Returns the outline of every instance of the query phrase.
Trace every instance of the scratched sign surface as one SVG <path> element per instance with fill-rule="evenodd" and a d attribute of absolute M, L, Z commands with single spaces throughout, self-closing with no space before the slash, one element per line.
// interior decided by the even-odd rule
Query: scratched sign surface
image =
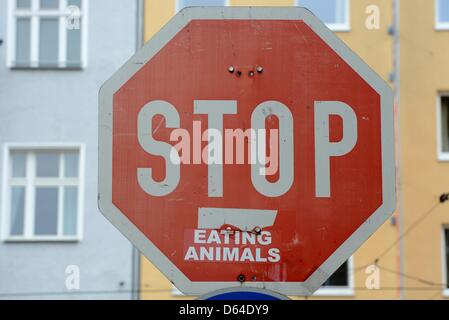
<path fill-rule="evenodd" d="M 238 285 L 267 288 L 286 294 L 312 294 L 392 213 L 395 206 L 395 188 L 392 93 L 386 84 L 306 9 L 297 8 L 187 8 L 177 15 L 102 87 L 100 94 L 100 157 L 99 206 L 104 215 L 121 231 L 184 293 L 197 294 Z"/>

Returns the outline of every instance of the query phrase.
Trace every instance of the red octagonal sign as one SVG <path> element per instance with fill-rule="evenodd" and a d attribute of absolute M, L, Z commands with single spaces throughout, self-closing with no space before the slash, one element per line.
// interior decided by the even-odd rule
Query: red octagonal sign
<path fill-rule="evenodd" d="M 391 215 L 395 207 L 395 186 L 393 96 L 387 84 L 310 12 L 301 8 L 189 8 L 180 12 L 102 87 L 100 97 L 99 205 L 103 214 L 185 294 L 199 294 L 226 287 L 239 286 L 262 287 L 286 294 L 310 295 Z"/>

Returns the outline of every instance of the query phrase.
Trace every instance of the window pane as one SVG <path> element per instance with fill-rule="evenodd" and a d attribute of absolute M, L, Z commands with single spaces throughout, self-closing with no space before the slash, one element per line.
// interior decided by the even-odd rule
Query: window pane
<path fill-rule="evenodd" d="M 59 20 L 56 18 L 40 18 L 40 30 L 39 53 L 39 66 L 56 66 L 58 62 L 58 56 L 59 34 Z"/>
<path fill-rule="evenodd" d="M 345 287 L 349 285 L 348 280 L 348 262 L 346 261 L 323 285 L 324 286 L 345 286 Z"/>
<path fill-rule="evenodd" d="M 59 7 L 59 0 L 40 0 L 40 8 L 43 9 L 58 9 Z"/>
<path fill-rule="evenodd" d="M 15 152 L 11 154 L 12 162 L 12 177 L 17 178 L 22 178 L 26 177 L 26 153 L 22 152 Z"/>
<path fill-rule="evenodd" d="M 194 6 L 224 6 L 226 5 L 226 1 L 224 0 L 178 0 L 178 9 L 180 10 L 185 7 Z"/>
<path fill-rule="evenodd" d="M 65 156 L 65 171 L 64 176 L 67 177 L 74 177 L 72 178 L 78 177 L 79 159 L 78 153 L 76 152 L 66 152 L 64 158 Z"/>
<path fill-rule="evenodd" d="M 19 235 L 23 235 L 24 231 L 24 215 L 25 187 L 11 187 L 11 214 L 10 235 L 15 236 Z"/>
<path fill-rule="evenodd" d="M 449 279 L 449 229 L 447 229 L 445 230 L 446 254 L 446 279 Z M 449 289 L 449 282 L 448 280 L 446 285 Z"/>
<path fill-rule="evenodd" d="M 441 134 L 442 148 L 442 152 L 449 152 L 449 97 L 441 97 Z"/>
<path fill-rule="evenodd" d="M 31 6 L 31 0 L 17 0 L 17 8 L 22 9 L 29 9 Z"/>
<path fill-rule="evenodd" d="M 71 236 L 76 235 L 77 231 L 77 211 L 78 207 L 77 206 L 78 192 L 77 187 L 65 187 L 64 192 L 64 210 L 63 231 L 64 235 Z"/>
<path fill-rule="evenodd" d="M 58 187 L 36 187 L 35 202 L 35 235 L 57 235 L 58 197 Z"/>
<path fill-rule="evenodd" d="M 17 18 L 16 43 L 16 65 L 30 65 L 30 18 Z"/>
<path fill-rule="evenodd" d="M 55 152 L 40 152 L 36 154 L 36 173 L 37 177 L 59 177 L 59 153 Z"/>
<path fill-rule="evenodd" d="M 449 24 L 449 0 L 439 0 L 438 3 L 438 21 L 441 22 L 448 22 Z"/>
<path fill-rule="evenodd" d="M 70 67 L 80 67 L 81 65 L 81 29 L 69 29 L 67 31 L 67 66 Z M 80 28 L 81 28 L 81 24 L 82 22 L 80 19 Z"/>
<path fill-rule="evenodd" d="M 321 20 L 325 23 L 330 24 L 341 24 L 345 23 L 346 9 L 346 4 L 347 4 L 345 0 L 299 0 L 299 6 L 308 8 L 310 10 Z"/>

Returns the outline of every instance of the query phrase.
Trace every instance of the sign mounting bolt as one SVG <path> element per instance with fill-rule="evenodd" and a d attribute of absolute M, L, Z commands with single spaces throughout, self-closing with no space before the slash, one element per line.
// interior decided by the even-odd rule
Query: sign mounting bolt
<path fill-rule="evenodd" d="M 256 69 L 258 73 L 262 73 L 264 69 L 263 68 L 262 66 L 258 66 Z"/>
<path fill-rule="evenodd" d="M 228 69 L 228 70 L 230 73 L 234 73 L 235 69 L 233 66 L 230 66 Z"/>

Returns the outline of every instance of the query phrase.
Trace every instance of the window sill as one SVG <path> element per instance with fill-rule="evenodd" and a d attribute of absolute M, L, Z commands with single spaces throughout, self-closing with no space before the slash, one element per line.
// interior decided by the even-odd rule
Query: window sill
<path fill-rule="evenodd" d="M 438 161 L 443 162 L 449 162 L 449 153 L 439 153 L 438 156 Z"/>
<path fill-rule="evenodd" d="M 326 288 L 321 288 L 314 293 L 313 296 L 318 297 L 354 297 L 355 293 L 353 288 L 347 287 L 324 287 Z"/>
<path fill-rule="evenodd" d="M 349 32 L 351 31 L 351 27 L 349 25 L 343 24 L 326 24 L 326 25 L 331 31 L 336 32 Z"/>
<path fill-rule="evenodd" d="M 81 61 L 68 61 L 57 63 L 32 62 L 24 61 L 11 61 L 8 65 L 9 68 L 13 70 L 81 70 L 86 68 L 85 64 Z"/>
<path fill-rule="evenodd" d="M 60 71 L 79 71 L 85 69 L 81 66 L 68 66 L 64 67 L 52 66 L 41 66 L 37 67 L 29 66 L 21 66 L 15 65 L 17 66 L 12 66 L 11 65 L 10 70 L 22 70 L 41 71 L 55 71 L 53 70 Z"/>
<path fill-rule="evenodd" d="M 82 241 L 79 237 L 57 237 L 59 238 L 51 237 L 35 237 L 31 238 L 15 237 L 9 237 L 3 240 L 6 243 L 77 243 Z"/>
<path fill-rule="evenodd" d="M 449 22 L 447 23 L 436 23 L 435 26 L 435 30 L 438 31 L 449 31 Z"/>

